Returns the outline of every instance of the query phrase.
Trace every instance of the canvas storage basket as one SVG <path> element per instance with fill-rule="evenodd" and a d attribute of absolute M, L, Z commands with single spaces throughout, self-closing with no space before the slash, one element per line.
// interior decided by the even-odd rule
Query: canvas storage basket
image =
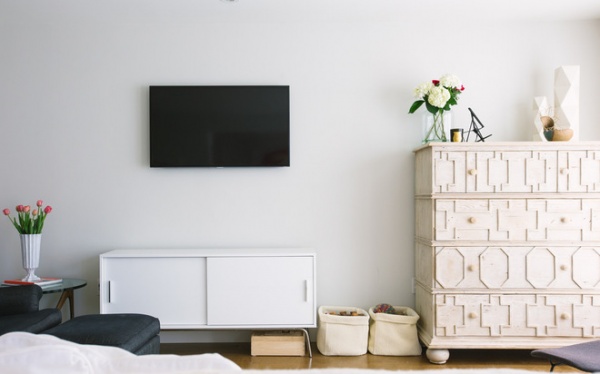
<path fill-rule="evenodd" d="M 408 307 L 394 306 L 395 311 L 399 314 L 378 313 L 374 313 L 372 308 L 369 309 L 370 321 L 370 327 L 368 343 L 368 349 L 371 354 L 378 355 L 403 356 L 415 356 L 421 354 L 422 348 L 418 339 L 416 323 L 419 319 L 419 315 L 415 311 Z"/>
<path fill-rule="evenodd" d="M 367 349 L 369 330 L 369 317 L 368 312 L 362 309 L 353 307 L 327 307 L 323 306 L 318 308 L 317 348 L 323 355 L 352 356 L 362 355 L 367 353 Z M 333 312 L 338 313 L 342 311 L 349 312 L 357 312 L 359 316 L 344 316 L 327 314 Z"/>

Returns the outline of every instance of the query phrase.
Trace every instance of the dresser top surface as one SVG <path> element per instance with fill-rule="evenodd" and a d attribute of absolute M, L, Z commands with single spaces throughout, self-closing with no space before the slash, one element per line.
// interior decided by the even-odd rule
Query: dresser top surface
<path fill-rule="evenodd" d="M 415 149 L 414 152 L 417 152 L 430 149 L 436 151 L 446 150 L 449 151 L 475 151 L 514 150 L 526 151 L 541 150 L 600 150 L 600 141 L 555 142 L 529 141 L 524 141 L 520 142 L 434 142 L 425 144 Z"/>

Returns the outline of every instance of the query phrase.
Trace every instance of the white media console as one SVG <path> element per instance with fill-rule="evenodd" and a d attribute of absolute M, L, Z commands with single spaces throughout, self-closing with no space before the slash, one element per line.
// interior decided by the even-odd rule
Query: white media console
<path fill-rule="evenodd" d="M 100 313 L 141 313 L 158 317 L 164 330 L 211 329 L 303 329 L 316 327 L 316 256 L 314 252 L 303 249 L 199 249 L 177 250 L 158 249 L 138 250 L 122 249 L 100 254 Z"/>

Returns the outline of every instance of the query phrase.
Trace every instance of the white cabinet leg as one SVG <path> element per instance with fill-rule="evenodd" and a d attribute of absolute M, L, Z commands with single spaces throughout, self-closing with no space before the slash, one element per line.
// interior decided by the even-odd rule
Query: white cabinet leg
<path fill-rule="evenodd" d="M 309 334 L 307 329 L 300 329 L 304 334 L 306 343 L 306 347 L 308 351 L 310 359 L 311 357 L 312 359 L 312 351 L 310 343 L 310 339 Z"/>
<path fill-rule="evenodd" d="M 449 357 L 449 350 L 445 349 L 427 349 L 426 354 L 426 356 L 432 364 L 445 364 L 447 361 Z"/>

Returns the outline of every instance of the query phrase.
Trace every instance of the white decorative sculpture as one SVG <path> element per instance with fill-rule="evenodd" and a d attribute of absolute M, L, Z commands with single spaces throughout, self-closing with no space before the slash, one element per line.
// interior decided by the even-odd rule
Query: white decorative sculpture
<path fill-rule="evenodd" d="M 535 113 L 534 116 L 534 128 L 533 141 L 538 140 L 547 141 L 544 135 L 544 125 L 542 124 L 541 117 L 549 115 L 549 108 L 546 96 L 539 96 L 534 98 L 534 103 L 533 108 Z"/>
<path fill-rule="evenodd" d="M 579 109 L 580 87 L 580 66 L 576 65 L 570 66 L 561 66 L 555 70 L 554 91 L 555 121 L 558 128 L 565 129 L 571 129 L 573 132 L 573 140 L 579 140 Z"/>

